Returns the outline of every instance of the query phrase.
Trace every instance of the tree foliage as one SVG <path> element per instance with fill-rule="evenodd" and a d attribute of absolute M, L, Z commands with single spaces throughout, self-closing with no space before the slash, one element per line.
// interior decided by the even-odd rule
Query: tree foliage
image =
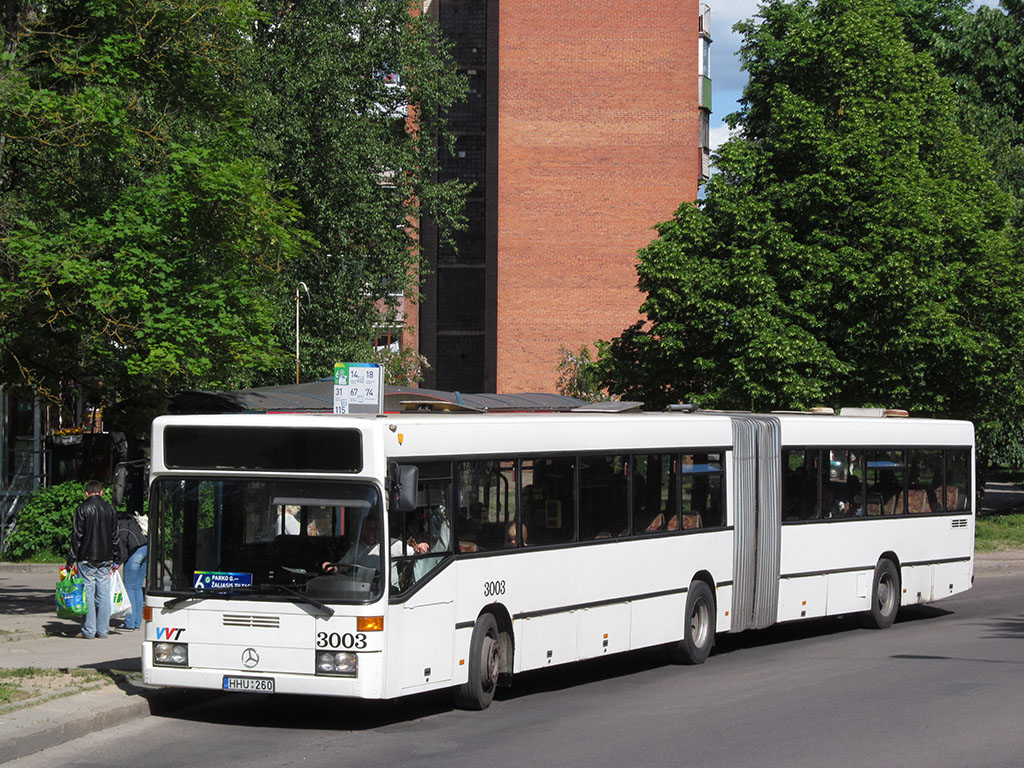
<path fill-rule="evenodd" d="M 300 332 L 305 368 L 327 376 L 336 360 L 368 359 L 377 326 L 395 322 L 402 298 L 415 302 L 419 290 L 418 226 L 421 214 L 430 213 L 443 231 L 460 222 L 465 188 L 455 181 L 437 180 L 437 143 L 447 142 L 443 112 L 465 94 L 465 78 L 458 74 L 438 29 L 427 16 L 409 16 L 410 3 L 397 0 L 311 0 L 302 4 L 262 0 L 263 20 L 257 25 L 250 72 L 260 153 L 277 180 L 290 183 L 307 229 L 319 243 L 288 263 L 279 300 L 284 305 L 300 279 L 309 286 L 310 304 L 304 308 Z"/>
<path fill-rule="evenodd" d="M 192 0 L 105 0 L 101 2 L 7 3 L 0 106 L 0 342 L 3 380 L 24 382 L 55 399 L 68 386 L 88 392 L 93 402 L 150 402 L 172 388 L 231 384 L 252 369 L 267 369 L 282 356 L 273 334 L 278 318 L 265 296 L 283 267 L 310 239 L 296 227 L 298 213 L 256 155 L 245 104 L 229 87 L 237 74 L 236 53 L 254 11 L 242 0 L 213 4 Z"/>
<path fill-rule="evenodd" d="M 1021 414 L 1024 397 L 1021 387 L 1022 277 L 1018 239 L 1009 224 L 1013 203 L 997 186 L 977 141 L 957 125 L 955 96 L 927 53 L 915 53 L 889 0 L 768 0 L 757 18 L 737 25 L 744 38 L 740 56 L 750 78 L 738 112 L 728 118 L 739 134 L 722 146 L 702 204 L 681 206 L 673 219 L 658 226 L 658 239 L 639 254 L 638 273 L 647 318 L 601 348 L 602 382 L 615 392 L 659 406 L 679 399 L 717 408 L 767 409 L 849 405 L 905 407 L 918 414 L 975 418 L 989 437 Z"/>
<path fill-rule="evenodd" d="M 289 380 L 293 368 L 295 289 L 300 279 L 309 285 L 312 305 L 303 308 L 303 358 L 309 368 L 327 373 L 335 359 L 367 357 L 376 323 L 394 318 L 398 294 L 415 298 L 417 217 L 429 211 L 443 228 L 460 220 L 461 185 L 436 181 L 435 141 L 446 141 L 442 113 L 464 90 L 433 23 L 411 15 L 411 4 L 394 0 L 355 0 L 282 3 L 271 0 L 101 0 L 90 2 L 9 0 L 2 7 L 3 52 L 0 56 L 0 382 L 23 383 L 56 401 L 73 392 L 95 405 L 119 404 L 145 424 L 167 393 L 186 388 L 231 388 Z"/>
<path fill-rule="evenodd" d="M 972 12 L 957 16 L 957 24 L 938 48 L 936 58 L 941 71 L 951 80 L 959 97 L 961 124 L 965 130 L 978 137 L 995 171 L 997 183 L 1016 198 L 1016 224 L 1024 225 L 1024 2 L 1020 0 L 1000 0 L 1000 8 L 981 5 Z"/>
<path fill-rule="evenodd" d="M 558 393 L 590 402 L 603 401 L 607 398 L 599 385 L 598 378 L 599 374 L 596 362 L 592 357 L 589 345 L 583 344 L 578 351 L 569 349 L 564 346 L 560 348 L 560 360 L 557 367 L 558 373 L 556 388 Z"/>
<path fill-rule="evenodd" d="M 85 499 L 85 483 L 67 482 L 47 488 L 43 488 L 32 495 L 18 513 L 15 527 L 5 541 L 3 556 L 16 561 L 39 555 L 50 555 L 56 557 L 67 557 L 71 538 L 74 511 Z M 110 494 L 105 492 L 105 497 L 109 498 Z"/>

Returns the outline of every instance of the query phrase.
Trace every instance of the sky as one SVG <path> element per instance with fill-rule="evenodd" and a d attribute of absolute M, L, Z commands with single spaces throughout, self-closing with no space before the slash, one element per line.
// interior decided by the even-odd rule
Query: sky
<path fill-rule="evenodd" d="M 724 121 L 725 116 L 735 111 L 738 107 L 737 103 L 747 79 L 746 73 L 741 70 L 737 53 L 742 41 L 739 35 L 731 29 L 736 22 L 755 16 L 758 8 L 758 0 L 706 0 L 711 10 L 711 33 L 712 39 L 711 54 L 712 104 L 710 143 L 713 151 L 728 138 L 728 128 Z"/>

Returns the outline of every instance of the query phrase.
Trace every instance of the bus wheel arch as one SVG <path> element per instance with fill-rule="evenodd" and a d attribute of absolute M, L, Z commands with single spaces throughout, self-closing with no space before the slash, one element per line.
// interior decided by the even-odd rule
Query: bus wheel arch
<path fill-rule="evenodd" d="M 480 614 L 489 613 L 493 615 L 497 624 L 499 634 L 498 638 L 500 650 L 498 686 L 506 687 L 511 685 L 512 679 L 515 641 L 511 616 L 503 604 L 495 603 L 485 607 Z"/>
<path fill-rule="evenodd" d="M 489 608 L 479 614 L 475 623 L 470 643 L 467 682 L 453 689 L 454 702 L 457 707 L 470 710 L 482 710 L 487 708 L 493 700 L 497 687 L 511 678 L 512 647 L 511 620 L 503 606 L 500 610 Z"/>
<path fill-rule="evenodd" d="M 892 625 L 900 608 L 901 600 L 901 570 L 897 556 L 892 552 L 885 552 L 880 557 L 875 568 L 872 583 L 870 609 L 862 614 L 862 623 L 865 627 L 875 629 L 885 629 Z"/>
<path fill-rule="evenodd" d="M 673 663 L 693 665 L 702 664 L 708 656 L 714 644 L 716 625 L 716 600 L 713 580 L 708 572 L 700 572 L 695 575 L 688 588 L 684 618 L 683 637 L 678 641 L 668 644 L 667 649 L 669 658 Z"/>

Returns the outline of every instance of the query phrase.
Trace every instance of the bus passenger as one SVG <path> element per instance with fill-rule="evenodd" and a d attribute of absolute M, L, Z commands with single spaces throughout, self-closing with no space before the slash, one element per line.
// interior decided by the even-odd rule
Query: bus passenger
<path fill-rule="evenodd" d="M 506 533 L 506 543 L 508 547 L 513 548 L 518 545 L 518 539 L 516 529 L 516 525 L 513 521 L 508 527 Z M 522 546 L 524 547 L 528 546 L 528 532 L 527 527 L 524 523 L 522 526 Z"/>

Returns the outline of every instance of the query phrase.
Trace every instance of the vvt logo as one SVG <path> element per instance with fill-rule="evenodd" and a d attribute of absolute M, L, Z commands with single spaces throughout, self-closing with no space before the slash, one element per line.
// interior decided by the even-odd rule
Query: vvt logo
<path fill-rule="evenodd" d="M 156 627 L 156 636 L 157 640 L 177 641 L 185 630 L 185 628 Z"/>

